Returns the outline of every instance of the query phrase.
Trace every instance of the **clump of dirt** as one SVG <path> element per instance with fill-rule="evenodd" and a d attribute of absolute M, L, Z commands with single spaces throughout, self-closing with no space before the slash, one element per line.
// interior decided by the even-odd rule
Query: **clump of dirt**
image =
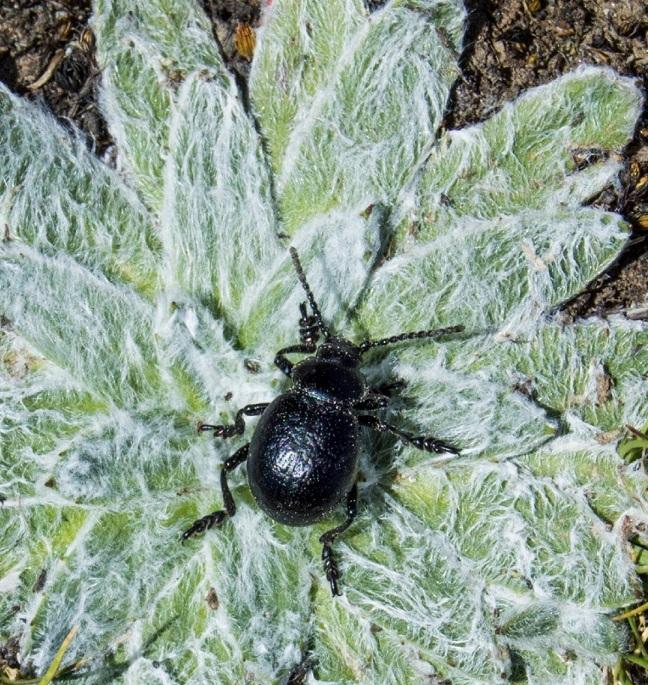
<path fill-rule="evenodd" d="M 455 128 L 486 118 L 505 101 L 513 99 L 529 87 L 547 82 L 583 63 L 610 66 L 620 73 L 640 77 L 645 83 L 648 76 L 648 60 L 646 36 L 648 29 L 648 16 L 643 0 L 628 0 L 614 4 L 603 0 L 530 0 L 501 2 L 470 0 L 467 4 L 469 11 L 469 29 L 462 64 L 462 77 L 456 88 L 450 123 Z"/>

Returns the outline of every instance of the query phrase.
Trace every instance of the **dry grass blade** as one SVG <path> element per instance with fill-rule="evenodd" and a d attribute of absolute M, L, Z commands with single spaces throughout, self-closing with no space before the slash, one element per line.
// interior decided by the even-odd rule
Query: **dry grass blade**
<path fill-rule="evenodd" d="M 60 668 L 61 663 L 65 654 L 69 647 L 73 638 L 77 631 L 77 626 L 73 626 L 67 634 L 56 653 L 49 667 L 46 672 L 40 680 L 38 685 L 49 685 L 56 676 Z"/>

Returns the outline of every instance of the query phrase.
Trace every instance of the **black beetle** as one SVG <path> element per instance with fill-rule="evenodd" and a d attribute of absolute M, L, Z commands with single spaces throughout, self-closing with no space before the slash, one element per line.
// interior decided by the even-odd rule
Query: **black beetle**
<path fill-rule="evenodd" d="M 391 432 L 404 441 L 426 451 L 460 453 L 453 446 L 432 437 L 410 435 L 372 415 L 357 412 L 381 410 L 389 403 L 384 387 L 369 388 L 359 368 L 362 355 L 372 348 L 408 340 L 436 337 L 464 330 L 462 326 L 406 333 L 379 340 L 366 340 L 358 345 L 332 334 L 323 320 L 294 248 L 290 248 L 291 257 L 312 311 L 309 316 L 306 303 L 300 305 L 301 318 L 299 322 L 300 344 L 280 349 L 273 362 L 293 381 L 292 389 L 269 403 L 250 404 L 239 410 L 232 425 L 200 424 L 199 431 L 213 431 L 215 437 L 226 438 L 244 433 L 244 416 L 261 416 L 251 440 L 225 461 L 221 473 L 221 488 L 225 508 L 198 519 L 182 535 L 183 541 L 216 525 L 235 514 L 236 507 L 227 482 L 227 473 L 246 461 L 250 489 L 261 508 L 274 520 L 292 526 L 312 524 L 328 516 L 345 498 L 347 518 L 342 524 L 325 532 L 321 537 L 323 566 L 333 595 L 340 595 L 337 582 L 340 575 L 332 551 L 332 543 L 355 519 L 357 507 L 358 434 L 360 425 L 381 432 Z M 292 353 L 315 354 L 294 365 L 285 355 Z M 324 342 L 318 345 L 320 334 L 324 336 Z"/>

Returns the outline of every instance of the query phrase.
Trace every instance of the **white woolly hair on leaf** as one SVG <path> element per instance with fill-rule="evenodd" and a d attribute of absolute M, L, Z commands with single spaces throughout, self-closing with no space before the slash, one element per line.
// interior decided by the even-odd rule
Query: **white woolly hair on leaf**
<path fill-rule="evenodd" d="M 457 3 L 444 4 L 444 13 L 435 14 L 436 2 L 409 4 L 391 2 L 367 18 L 359 18 L 360 4 L 341 9 L 341 34 L 348 37 L 342 47 L 323 34 L 330 28 L 315 3 L 304 3 L 305 14 L 300 13 L 301 3 L 288 3 L 269 15 L 256 61 L 260 69 L 252 73 L 251 96 L 255 110 L 271 141 L 277 136 L 279 143 L 270 149 L 278 180 L 279 201 L 288 231 L 292 235 L 304 220 L 338 207 L 346 211 L 369 191 L 377 202 L 392 201 L 404 185 L 408 183 L 429 152 L 456 72 L 455 56 L 436 29 L 435 22 L 443 19 L 452 23 L 463 19 L 463 8 Z M 306 21 L 312 30 L 312 45 L 319 47 L 326 56 L 322 64 L 313 70 L 304 68 L 294 54 L 303 47 L 294 24 Z M 291 77 L 297 90 L 285 86 Z M 274 34 L 283 38 L 283 42 L 272 42 Z M 279 79 L 280 88 L 271 86 Z"/>
<path fill-rule="evenodd" d="M 641 596 L 641 586 L 629 554 L 628 535 L 646 536 L 646 475 L 639 462 L 625 464 L 616 448 L 626 423 L 643 428 L 648 412 L 648 329 L 621 317 L 562 325 L 554 312 L 617 257 L 629 234 L 620 216 L 581 205 L 616 178 L 619 154 L 631 135 L 643 102 L 635 84 L 607 69 L 585 67 L 526 93 L 475 127 L 437 133 L 457 68 L 465 11 L 460 1 L 392 0 L 371 14 L 359 0 L 281 0 L 266 8 L 251 71 L 249 113 L 212 37 L 210 22 L 195 0 L 95 0 L 93 21 L 102 76 L 100 105 L 116 144 L 117 171 L 107 167 L 41 109 L 0 87 L 0 355 L 0 642 L 18 637 L 22 662 L 43 673 L 72 624 L 79 628 L 67 657 L 90 665 L 78 674 L 80 683 L 281 684 L 310 653 L 317 658 L 307 682 L 390 685 L 442 681 L 453 685 L 509 683 L 514 676 L 539 685 L 593 684 L 628 645 L 627 631 L 609 617 Z M 276 398 L 291 383 L 272 364 L 277 349 L 299 342 L 299 306 L 306 298 L 287 250 L 294 245 L 327 326 L 354 342 L 443 326 L 464 326 L 460 334 L 383 346 L 364 355 L 362 368 L 371 386 L 402 380 L 384 417 L 402 429 L 448 441 L 462 453 L 427 454 L 371 430 L 362 430 L 358 518 L 335 544 L 343 598 L 332 598 L 322 570 L 320 535 L 343 521 L 342 507 L 317 525 L 294 529 L 274 522 L 262 513 L 250 494 L 244 465 L 227 476 L 238 510 L 233 519 L 182 546 L 179 536 L 198 518 L 223 507 L 219 467 L 250 438 L 258 418 L 245 417 L 245 434 L 225 442 L 195 428 L 199 422 L 231 424 L 239 407 Z"/>
<path fill-rule="evenodd" d="M 90 269 L 133 284 L 137 288 L 149 292 L 156 275 L 159 246 L 143 204 L 134 191 L 116 174 L 96 159 L 87 149 L 79 134 L 70 135 L 52 116 L 15 96 L 0 82 L 0 114 L 3 124 L 0 136 L 0 218 L 7 240 L 19 240 L 50 255 L 62 251 Z"/>
<path fill-rule="evenodd" d="M 292 243 L 298 253 L 308 281 L 326 323 L 343 337 L 353 337 L 353 330 L 346 318 L 366 287 L 373 256 L 380 248 L 381 213 L 378 209 L 367 218 L 334 212 L 309 223 Z M 250 304 L 243 309 L 251 310 L 251 316 L 243 329 L 252 341 L 262 342 L 259 352 L 271 356 L 277 348 L 298 340 L 299 304 L 306 301 L 306 295 L 298 280 L 292 261 L 286 252 L 278 256 L 265 278 L 250 289 L 246 299 Z M 345 254 L 344 261 L 339 258 L 341 253 Z"/>
<path fill-rule="evenodd" d="M 199 73 L 187 78 L 179 88 L 178 101 L 171 116 L 169 139 L 170 153 L 167 163 L 165 181 L 170 190 L 163 209 L 161 230 L 170 271 L 166 282 L 175 283 L 186 293 L 219 310 L 228 324 L 237 325 L 245 318 L 240 305 L 247 289 L 269 268 L 278 251 L 270 199 L 269 181 L 256 140 L 256 133 L 238 98 L 233 79 L 223 88 Z M 211 139 L 211 145 L 200 145 L 205 138 Z M 232 240 L 233 230 L 239 236 Z"/>

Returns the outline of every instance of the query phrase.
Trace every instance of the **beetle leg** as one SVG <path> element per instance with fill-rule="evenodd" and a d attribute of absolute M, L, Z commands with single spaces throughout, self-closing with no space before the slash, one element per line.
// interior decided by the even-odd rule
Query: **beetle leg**
<path fill-rule="evenodd" d="M 289 346 L 281 349 L 277 353 L 274 360 L 275 365 L 285 374 L 290 377 L 292 375 L 293 363 L 284 356 L 287 354 L 294 353 L 311 354 L 316 351 L 316 344 L 313 342 Z"/>
<path fill-rule="evenodd" d="M 225 509 L 221 510 L 215 511 L 197 520 L 182 534 L 181 539 L 182 542 L 211 528 L 220 524 L 228 517 L 233 517 L 236 512 L 236 506 L 227 482 L 227 473 L 232 471 L 247 459 L 249 450 L 249 442 L 238 450 L 224 462 L 220 476 L 221 488 Z"/>
<path fill-rule="evenodd" d="M 406 387 L 407 384 L 404 380 L 400 379 L 395 381 L 381 384 L 370 388 L 369 392 L 373 394 L 384 395 L 382 396 L 391 397 L 395 390 L 396 391 L 401 390 Z"/>
<path fill-rule="evenodd" d="M 377 417 L 368 415 L 360 415 L 358 418 L 359 424 L 370 428 L 379 432 L 389 432 L 396 435 L 405 442 L 411 444 L 419 449 L 430 452 L 449 452 L 455 454 L 460 454 L 459 450 L 455 447 L 443 441 L 430 436 L 415 436 L 405 432 L 390 424 L 386 423 Z"/>
<path fill-rule="evenodd" d="M 202 432 L 207 431 L 214 431 L 214 437 L 228 438 L 238 434 L 239 435 L 244 432 L 245 424 L 242 416 L 259 416 L 270 403 L 258 403 L 256 404 L 250 404 L 245 406 L 237 412 L 234 424 L 228 425 L 223 425 L 199 424 L 198 430 Z"/>
<path fill-rule="evenodd" d="M 388 404 L 393 391 L 405 387 L 406 383 L 401 380 L 390 382 L 369 388 L 368 392 L 364 398 L 353 405 L 353 409 L 361 411 L 370 411 L 385 408 Z"/>
<path fill-rule="evenodd" d="M 353 410 L 359 410 L 370 411 L 385 408 L 388 404 L 389 400 L 386 396 L 374 393 L 370 391 L 363 399 L 356 402 L 353 406 Z"/>
<path fill-rule="evenodd" d="M 324 533 L 320 536 L 319 541 L 323 544 L 322 557 L 325 573 L 333 595 L 341 595 L 338 586 L 337 581 L 340 575 L 332 550 L 332 544 L 335 539 L 351 525 L 357 514 L 357 484 L 354 484 L 349 492 L 347 496 L 346 504 L 347 518 L 344 523 Z"/>

